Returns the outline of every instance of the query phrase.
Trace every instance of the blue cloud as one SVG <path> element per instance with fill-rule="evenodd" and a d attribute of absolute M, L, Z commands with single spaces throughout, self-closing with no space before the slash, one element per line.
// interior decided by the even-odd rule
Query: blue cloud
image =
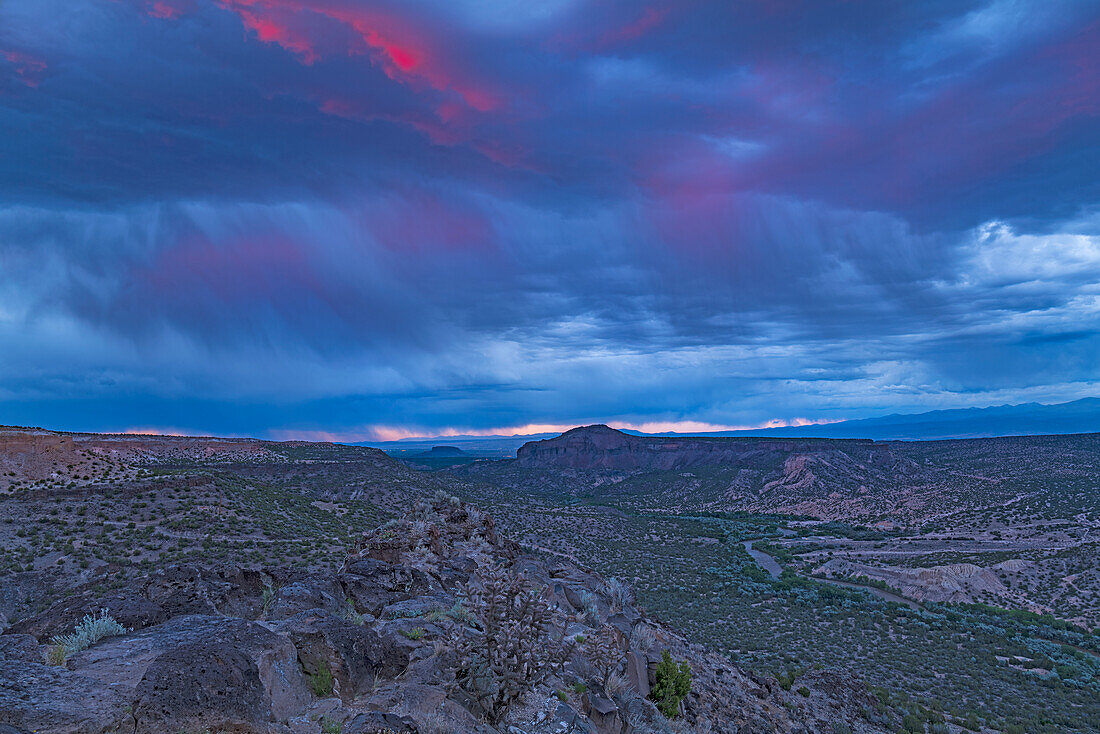
<path fill-rule="evenodd" d="M 888 4 L 818 3 L 802 11 L 767 11 L 753 5 L 559 2 L 526 13 L 488 13 L 478 4 L 170 0 L 109 3 L 9 0 L 0 9 L 0 300 L 0 404 L 8 421 L 119 429 L 131 424 L 247 434 L 291 428 L 358 430 L 365 426 L 484 427 L 600 420 L 693 420 L 745 426 L 776 418 L 837 417 L 1008 400 L 1074 398 L 1097 389 L 1100 246 L 1095 47 L 1100 41 L 1100 17 L 1090 2 L 1035 9 L 1018 2 Z"/>

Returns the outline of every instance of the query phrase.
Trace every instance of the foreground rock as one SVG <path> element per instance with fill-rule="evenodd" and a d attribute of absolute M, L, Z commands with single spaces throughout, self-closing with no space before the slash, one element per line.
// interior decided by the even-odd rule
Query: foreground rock
<path fill-rule="evenodd" d="M 414 508 L 407 516 L 363 535 L 339 571 L 308 575 L 275 569 L 258 572 L 185 566 L 164 569 L 123 590 L 100 595 L 90 586 L 0 634 L 0 731 L 76 733 L 209 731 L 247 734 L 336 731 L 367 734 L 379 732 L 582 732 L 616 734 L 675 730 L 705 732 L 875 732 L 888 730 L 890 722 L 872 722 L 875 701 L 857 681 L 824 673 L 801 678 L 802 691 L 784 691 L 774 679 L 749 674 L 648 619 L 634 604 L 628 590 L 570 562 L 533 558 L 496 533 L 492 519 L 453 498 L 443 496 Z M 50 636 L 71 629 L 84 613 L 104 607 L 134 631 L 102 641 L 70 657 L 64 667 L 45 666 L 43 654 Z M 474 672 L 481 650 L 503 640 L 483 633 L 496 612 L 540 675 L 523 666 L 500 677 Z M 657 668 L 665 652 L 691 667 L 692 687 L 670 722 L 649 698 L 657 684 Z M 520 586 L 513 598 L 486 597 L 501 579 Z M 538 610 L 538 623 L 524 627 L 516 605 Z M 499 694 L 525 675 L 527 681 L 515 696 Z"/>

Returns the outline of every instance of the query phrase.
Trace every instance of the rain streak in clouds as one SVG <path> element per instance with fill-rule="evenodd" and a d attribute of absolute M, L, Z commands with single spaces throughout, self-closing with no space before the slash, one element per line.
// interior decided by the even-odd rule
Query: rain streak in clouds
<path fill-rule="evenodd" d="M 6 0 L 0 6 L 0 421 L 81 429 L 172 427 L 178 431 L 361 438 L 611 421 L 621 425 L 698 429 L 1096 395 L 1100 378 L 1100 12 L 1093 2 L 704 2 L 249 0 Z"/>

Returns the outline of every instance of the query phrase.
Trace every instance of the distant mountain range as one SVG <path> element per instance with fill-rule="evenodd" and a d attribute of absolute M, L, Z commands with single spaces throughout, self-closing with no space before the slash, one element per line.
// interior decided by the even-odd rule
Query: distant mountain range
<path fill-rule="evenodd" d="M 702 434 L 716 436 L 746 436 L 868 438 L 878 440 L 925 440 L 1025 435 L 1050 435 L 1100 432 L 1100 398 L 1086 398 L 1071 402 L 1051 405 L 1035 403 L 978 408 L 940 410 L 917 414 L 895 414 L 877 418 L 842 421 L 836 423 Z"/>
<path fill-rule="evenodd" d="M 1035 403 L 977 408 L 940 410 L 916 414 L 894 414 L 882 417 L 843 421 L 834 423 L 762 429 L 686 434 L 671 432 L 647 434 L 629 430 L 622 431 L 634 435 L 673 436 L 686 435 L 720 437 L 729 436 L 859 438 L 881 440 L 926 440 L 1025 435 L 1050 435 L 1100 432 L 1100 398 L 1086 398 L 1070 402 L 1050 405 Z M 555 437 L 559 434 L 542 433 L 527 435 L 499 436 L 448 436 L 447 443 L 468 453 L 488 457 L 512 456 L 520 446 L 529 441 Z M 356 445 L 372 446 L 391 452 L 427 451 L 438 444 L 439 438 L 426 437 L 387 442 L 362 442 Z"/>

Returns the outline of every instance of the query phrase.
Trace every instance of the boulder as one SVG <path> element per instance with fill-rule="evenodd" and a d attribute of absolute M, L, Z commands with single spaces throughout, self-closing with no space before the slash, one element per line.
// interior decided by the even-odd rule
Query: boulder
<path fill-rule="evenodd" d="M 77 674 L 98 681 L 132 702 L 137 734 L 172 731 L 182 728 L 230 728 L 236 731 L 267 732 L 271 721 L 285 719 L 308 704 L 310 699 L 292 642 L 256 622 L 233 618 L 190 615 L 179 617 L 138 634 L 110 639 L 72 657 L 69 664 Z"/>
<path fill-rule="evenodd" d="M 105 609 L 124 626 L 133 629 L 140 629 L 166 621 L 168 615 L 156 604 L 151 602 L 137 591 L 128 589 L 112 592 L 104 596 L 97 596 L 94 591 L 88 590 L 78 596 L 60 600 L 38 615 L 25 619 L 13 626 L 12 631 L 31 635 L 44 642 L 49 640 L 52 636 L 71 632 L 76 624 L 86 615 L 94 615 Z"/>
<path fill-rule="evenodd" d="M 322 665 L 327 666 L 337 684 L 335 688 L 342 699 L 350 699 L 369 689 L 376 675 L 382 678 L 393 678 L 402 673 L 409 664 L 408 647 L 392 638 L 384 637 L 370 627 L 360 626 L 324 611 L 319 609 L 300 613 L 275 625 L 274 629 L 284 635 L 293 643 L 303 670 L 310 675 L 316 674 Z"/>
<path fill-rule="evenodd" d="M 583 700 L 589 719 L 600 734 L 620 734 L 623 724 L 620 718 L 618 707 L 610 700 L 591 693 L 586 693 Z"/>
<path fill-rule="evenodd" d="M 213 569 L 189 565 L 161 569 L 139 582 L 103 595 L 94 584 L 85 584 L 75 593 L 55 603 L 43 612 L 12 625 L 11 631 L 33 635 L 43 642 L 56 634 L 68 633 L 86 615 L 105 609 L 119 622 L 130 629 L 139 630 L 157 625 L 177 616 L 193 614 L 254 617 L 259 615 L 263 583 L 259 572 L 233 568 Z"/>
<path fill-rule="evenodd" d="M 612 614 L 607 618 L 607 623 L 618 632 L 623 639 L 629 639 L 633 628 L 634 620 L 621 612 Z"/>
<path fill-rule="evenodd" d="M 133 720 L 126 712 L 127 699 L 118 691 L 103 685 L 100 681 L 60 668 L 37 663 L 9 659 L 0 664 L 0 731 L 6 726 L 17 732 L 49 732 L 53 734 L 99 734 L 132 731 Z"/>
<path fill-rule="evenodd" d="M 358 715 L 344 725 L 341 734 L 378 734 L 378 732 L 392 732 L 396 734 L 417 734 L 419 730 L 413 720 L 407 716 L 400 716 L 396 714 L 377 711 L 373 711 Z"/>
<path fill-rule="evenodd" d="M 548 723 L 548 730 L 554 734 L 597 734 L 595 727 L 567 702 L 559 704 Z"/>
<path fill-rule="evenodd" d="M 44 662 L 37 639 L 30 635 L 12 634 L 8 635 L 0 635 L 0 661 L 23 661 L 40 663 Z"/>
<path fill-rule="evenodd" d="M 338 578 L 339 582 L 348 598 L 352 599 L 356 606 L 377 617 L 385 606 L 419 596 L 435 593 L 441 590 L 440 584 L 422 570 L 399 566 L 370 557 L 360 557 L 347 563 Z"/>
<path fill-rule="evenodd" d="M 261 611 L 264 577 L 259 571 L 234 567 L 217 569 L 185 565 L 160 570 L 151 577 L 144 589 L 144 595 L 164 609 L 168 617 L 197 614 L 213 615 L 218 614 L 246 618 L 256 618 Z"/>
<path fill-rule="evenodd" d="M 629 651 L 626 657 L 626 673 L 630 685 L 638 694 L 644 698 L 649 696 L 651 689 L 649 678 L 648 660 L 644 655 L 636 651 Z"/>
<path fill-rule="evenodd" d="M 295 581 L 279 588 L 265 616 L 269 619 L 284 619 L 292 617 L 301 612 L 317 609 L 323 609 L 333 613 L 339 613 L 347 604 L 342 588 L 330 577 L 315 577 L 307 579 Z"/>

